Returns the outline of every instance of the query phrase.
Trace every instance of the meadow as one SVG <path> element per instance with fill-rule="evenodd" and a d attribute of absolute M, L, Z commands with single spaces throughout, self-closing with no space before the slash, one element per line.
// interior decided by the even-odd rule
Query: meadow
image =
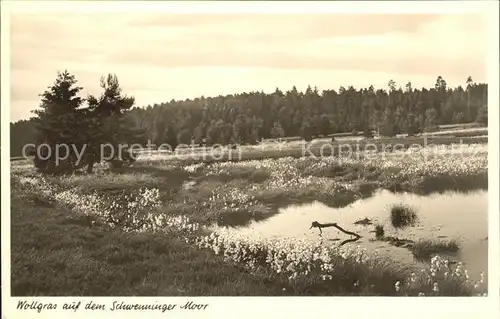
<path fill-rule="evenodd" d="M 286 140 L 265 142 L 254 145 L 241 145 L 234 149 L 228 146 L 213 146 L 208 148 L 191 145 L 184 145 L 173 153 L 166 151 L 142 150 L 143 158 L 141 159 L 149 162 L 178 160 L 182 165 L 200 163 L 233 162 L 252 160 L 259 160 L 276 159 L 290 157 L 294 158 L 313 157 L 333 157 L 352 153 L 362 154 L 368 152 L 381 152 L 386 153 L 396 151 L 404 151 L 408 149 L 420 149 L 428 146 L 432 149 L 448 145 L 456 147 L 473 144 L 487 143 L 487 136 L 477 135 L 464 137 L 448 136 L 418 136 L 401 138 L 397 137 L 377 139 L 366 139 L 352 135 L 339 138 L 333 141 L 329 138 L 318 138 L 308 142 L 301 140 Z"/>
<path fill-rule="evenodd" d="M 386 296 L 485 295 L 488 289 L 484 273 L 469 274 L 460 256 L 450 257 L 462 248 L 459 242 L 434 238 L 411 240 L 405 237 L 405 220 L 418 220 L 419 211 L 390 202 L 385 214 L 395 223 L 393 228 L 368 221 L 362 237 L 370 242 L 385 242 L 402 247 L 421 262 L 403 263 L 366 246 L 365 241 L 343 235 L 343 243 L 330 242 L 310 227 L 314 219 L 299 222 L 300 232 L 308 232 L 313 235 L 286 237 L 265 236 L 257 238 L 239 230 L 285 215 L 284 209 L 318 201 L 336 211 L 373 196 L 381 190 L 425 196 L 436 193 L 453 192 L 460 194 L 488 189 L 488 145 L 481 139 L 465 139 L 465 143 L 457 144 L 457 138 L 437 137 L 423 147 L 422 138 L 397 139 L 402 148 L 381 148 L 395 141 L 372 142 L 376 148 L 366 149 L 362 146 L 353 152 L 336 151 L 335 147 L 326 148 L 324 141 L 311 146 L 310 156 L 299 156 L 300 145 L 290 143 L 274 144 L 262 150 L 254 146 L 245 146 L 238 150 L 226 150 L 221 160 L 191 155 L 184 158 L 159 153 L 143 154 L 132 166 L 116 169 L 100 166 L 93 175 L 45 176 L 38 174 L 28 160 L 11 162 L 11 241 L 12 295 L 136 295 L 382 295 Z M 338 222 L 338 226 L 351 230 L 355 226 Z M 238 161 L 228 159 L 237 153 L 241 153 Z M 342 220 L 331 213 L 331 221 Z M 323 157 L 314 156 L 321 150 Z M 487 237 L 487 233 L 477 235 Z"/>

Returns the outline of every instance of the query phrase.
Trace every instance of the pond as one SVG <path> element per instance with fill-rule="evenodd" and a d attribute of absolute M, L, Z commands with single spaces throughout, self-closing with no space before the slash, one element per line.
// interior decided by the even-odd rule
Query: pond
<path fill-rule="evenodd" d="M 313 241 L 319 241 L 319 232 L 317 228 L 310 229 L 311 223 L 315 221 L 322 223 L 336 223 L 343 228 L 363 236 L 357 241 L 346 245 L 359 245 L 370 251 L 376 251 L 380 255 L 385 255 L 398 262 L 407 263 L 418 263 L 409 249 L 402 247 L 398 247 L 385 241 L 375 240 L 374 225 L 379 224 L 384 225 L 385 236 L 389 236 L 416 241 L 423 239 L 438 241 L 445 241 L 454 240 L 460 245 L 460 251 L 450 256 L 452 260 L 462 261 L 465 265 L 473 279 L 477 279 L 482 271 L 487 279 L 488 253 L 488 191 L 481 191 L 466 193 L 459 193 L 451 192 L 423 196 L 407 193 L 395 194 L 385 190 L 375 193 L 372 197 L 357 201 L 344 208 L 331 208 L 319 202 L 290 206 L 281 210 L 275 215 L 262 221 L 253 221 L 247 226 L 234 228 L 230 230 L 257 240 L 261 238 L 294 238 L 309 239 Z M 396 229 L 391 225 L 390 211 L 393 204 L 403 204 L 411 206 L 416 210 L 418 217 L 418 224 L 404 229 Z M 336 245 L 352 237 L 332 227 L 322 229 L 322 239 L 325 244 Z M 368 225 L 355 224 L 355 222 L 367 218 L 374 224 Z"/>

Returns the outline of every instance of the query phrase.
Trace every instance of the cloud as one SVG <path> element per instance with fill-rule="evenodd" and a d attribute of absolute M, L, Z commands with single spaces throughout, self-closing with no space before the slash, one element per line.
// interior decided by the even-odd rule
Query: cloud
<path fill-rule="evenodd" d="M 382 14 L 219 14 L 201 15 L 180 14 L 176 15 L 152 15 L 145 17 L 140 17 L 135 21 L 131 21 L 130 26 L 167 30 L 174 28 L 190 29 L 197 33 L 226 34 L 246 35 L 246 34 L 262 36 L 307 37 L 354 36 L 376 34 L 398 31 L 405 32 L 414 32 L 423 24 L 436 20 L 440 16 L 431 14 L 398 15 Z"/>
<path fill-rule="evenodd" d="M 353 85 L 357 87 L 366 83 L 384 86 L 390 78 L 417 83 L 427 81 L 430 86 L 440 74 L 451 84 L 461 84 L 469 74 L 476 80 L 485 80 L 488 37 L 487 19 L 478 14 L 443 14 L 439 15 L 405 14 L 394 15 L 354 14 L 260 15 L 252 14 L 230 15 L 212 14 L 178 15 L 102 13 L 101 14 L 17 15 L 11 17 L 11 49 L 12 119 L 26 117 L 39 101 L 38 95 L 53 82 L 57 71 L 67 69 L 74 74 L 88 93 L 99 94 L 99 76 L 109 72 L 117 74 L 125 91 L 136 96 L 138 104 L 158 103 L 174 98 L 179 99 L 201 95 L 231 93 L 252 90 L 308 84 L 335 87 Z"/>
<path fill-rule="evenodd" d="M 487 35 L 483 32 L 486 28 L 479 16 L 467 15 L 457 15 L 423 20 L 429 22 L 417 24 L 418 20 L 409 18 L 412 32 L 396 26 L 392 30 L 387 27 L 379 27 L 379 33 L 369 32 L 360 36 L 352 36 L 364 30 L 360 27 L 349 35 L 339 27 L 328 29 L 319 35 L 311 30 L 315 20 L 310 21 L 308 32 L 296 36 L 293 29 L 287 28 L 286 36 L 280 37 L 282 23 L 272 31 L 272 25 L 257 29 L 252 33 L 245 27 L 237 28 L 236 25 L 247 25 L 241 22 L 233 22 L 227 32 L 218 34 L 210 30 L 200 28 L 197 32 L 185 31 L 183 36 L 176 40 L 165 39 L 164 45 L 154 45 L 162 41 L 162 36 L 159 32 L 156 40 L 142 40 L 143 45 L 138 47 L 116 48 L 109 56 L 108 62 L 150 64 L 166 68 L 197 66 L 241 66 L 270 67 L 292 69 L 301 68 L 338 69 L 353 68 L 378 71 L 393 70 L 395 65 L 401 68 L 401 72 L 429 72 L 444 65 L 443 70 L 453 70 L 457 64 L 473 60 L 486 54 Z M 359 25 L 369 19 L 352 16 L 349 24 L 344 25 L 344 29 Z M 331 20 L 338 24 L 336 17 L 332 16 Z M 340 20 L 347 21 L 347 17 L 341 16 Z M 402 22 L 403 16 L 396 20 Z M 168 35 L 168 28 L 163 31 Z M 391 21 L 386 17 L 384 21 Z"/>

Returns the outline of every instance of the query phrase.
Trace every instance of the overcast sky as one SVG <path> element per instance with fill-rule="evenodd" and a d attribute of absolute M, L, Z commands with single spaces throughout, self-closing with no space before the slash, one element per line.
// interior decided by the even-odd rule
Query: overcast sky
<path fill-rule="evenodd" d="M 219 14 L 187 15 L 107 13 L 81 15 L 11 15 L 11 121 L 31 117 L 30 111 L 38 107 L 40 94 L 54 81 L 58 70 L 68 69 L 85 89 L 82 94 L 100 94 L 99 77 L 107 73 L 116 73 L 126 94 L 135 96 L 137 105 L 141 106 L 178 99 L 262 90 L 272 92 L 277 87 L 285 91 L 296 85 L 299 90 L 304 90 L 308 84 L 322 89 L 337 89 L 341 86 L 368 87 L 371 83 L 377 88 L 386 88 L 389 79 L 394 79 L 401 87 L 411 80 L 413 87 L 432 86 L 439 74 L 452 86 L 462 85 L 470 74 L 475 81 L 486 81 L 486 70 L 488 29 L 487 20 L 479 15 L 452 14 L 440 15 L 359 15 L 348 14 L 302 15 L 223 15 Z"/>

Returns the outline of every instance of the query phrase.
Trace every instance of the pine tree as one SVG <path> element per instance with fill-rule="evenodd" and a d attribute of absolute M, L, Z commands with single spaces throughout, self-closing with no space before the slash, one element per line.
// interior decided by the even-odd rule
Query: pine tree
<path fill-rule="evenodd" d="M 173 125 L 171 124 L 169 124 L 165 132 L 165 136 L 166 144 L 172 149 L 169 149 L 173 152 L 177 148 L 178 144 L 177 134 L 175 129 Z"/>
<path fill-rule="evenodd" d="M 279 122 L 275 122 L 272 130 L 271 131 L 271 137 L 274 138 L 280 138 L 284 136 L 284 131 Z"/>
<path fill-rule="evenodd" d="M 128 144 L 139 132 L 131 126 L 131 123 L 127 121 L 126 114 L 134 104 L 135 98 L 122 95 L 122 91 L 117 76 L 110 74 L 106 78 L 101 76 L 101 87 L 104 91 L 99 98 L 92 96 L 88 97 L 89 108 L 86 112 L 88 127 L 87 141 L 88 145 L 85 155 L 86 155 L 87 173 L 92 172 L 94 163 L 104 158 L 111 163 L 121 166 L 124 161 L 129 161 L 133 159 L 127 149 L 122 149 L 122 145 Z"/>
<path fill-rule="evenodd" d="M 305 120 L 305 122 L 304 120 L 300 129 L 301 137 L 306 141 L 311 141 L 312 139 L 311 127 L 309 123 L 309 121 Z"/>
<path fill-rule="evenodd" d="M 481 124 L 488 125 L 488 113 L 487 106 L 485 105 L 483 105 L 479 110 L 477 115 L 476 122 Z"/>
<path fill-rule="evenodd" d="M 153 143 L 157 147 L 159 147 L 163 142 L 164 144 L 166 126 L 165 121 L 161 118 L 155 118 L 154 122 Z"/>
<path fill-rule="evenodd" d="M 38 148 L 42 151 L 35 153 L 34 165 L 43 172 L 56 173 L 71 171 L 77 163 L 77 157 L 73 147 L 80 149 L 85 142 L 82 135 L 84 127 L 81 115 L 82 111 L 80 108 L 84 100 L 78 94 L 82 88 L 77 86 L 75 77 L 66 70 L 63 72 L 59 72 L 53 85 L 41 95 L 42 99 L 40 104 L 41 110 L 36 110 L 32 112 L 38 116 L 35 119 L 35 126 L 37 133 L 37 145 L 44 144 L 48 147 Z M 60 160 L 67 157 L 62 163 Z"/>
<path fill-rule="evenodd" d="M 429 109 L 425 112 L 425 119 L 424 123 L 425 131 L 430 132 L 434 131 L 438 128 L 437 127 L 438 112 L 433 108 Z"/>
<path fill-rule="evenodd" d="M 192 139 L 191 131 L 187 129 L 184 129 L 180 130 L 177 136 L 177 141 L 179 144 L 183 144 L 187 145 L 191 144 L 191 137 Z"/>
<path fill-rule="evenodd" d="M 324 136 L 326 136 L 331 133 L 331 122 L 329 117 L 325 114 L 324 114 L 319 117 L 320 124 L 319 122 L 320 129 L 319 127 L 319 133 Z"/>
<path fill-rule="evenodd" d="M 387 107 L 384 112 L 383 118 L 380 127 L 380 134 L 383 136 L 391 137 L 396 135 L 397 131 L 397 129 L 395 121 L 395 117 L 393 113 L 390 109 L 391 108 Z"/>

